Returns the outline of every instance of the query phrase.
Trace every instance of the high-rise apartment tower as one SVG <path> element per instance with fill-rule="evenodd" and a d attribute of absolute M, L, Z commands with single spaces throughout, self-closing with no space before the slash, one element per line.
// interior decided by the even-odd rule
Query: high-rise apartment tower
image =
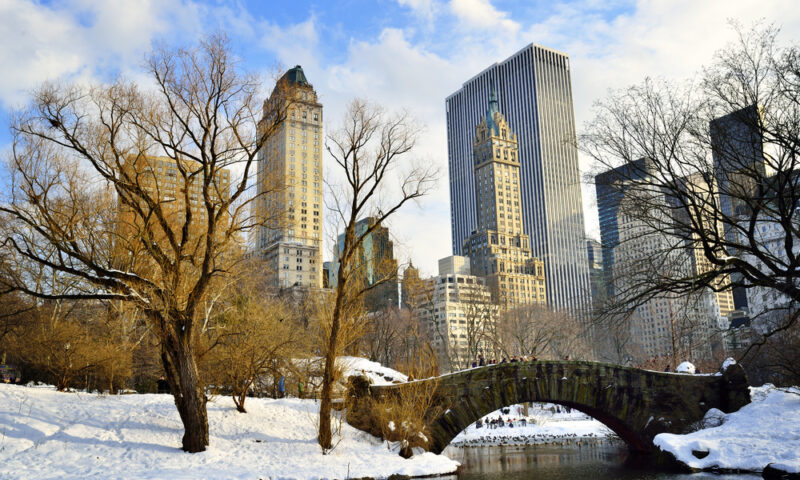
<path fill-rule="evenodd" d="M 454 254 L 463 255 L 463 241 L 477 230 L 476 192 L 473 174 L 473 142 L 475 127 L 483 116 L 491 83 L 497 87 L 499 107 L 518 135 L 521 205 L 520 215 L 525 234 L 529 236 L 531 254 L 544 261 L 547 291 L 547 303 L 555 307 L 576 310 L 589 307 L 590 288 L 577 150 L 574 144 L 575 131 L 569 56 L 532 43 L 500 63 L 496 63 L 463 84 L 462 88 L 446 98 L 451 214 L 452 244 Z"/>
<path fill-rule="evenodd" d="M 267 221 L 256 232 L 256 249 L 266 259 L 269 282 L 280 288 L 296 286 L 322 288 L 322 261 L 321 252 L 322 230 L 322 158 L 321 154 L 322 134 L 322 107 L 312 86 L 307 80 L 299 64 L 286 72 L 278 82 L 268 101 L 288 101 L 286 118 L 264 146 L 258 156 L 258 216 Z"/>

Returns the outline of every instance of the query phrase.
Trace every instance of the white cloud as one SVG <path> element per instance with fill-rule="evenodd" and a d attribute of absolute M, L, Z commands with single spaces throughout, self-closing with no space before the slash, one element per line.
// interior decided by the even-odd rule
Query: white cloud
<path fill-rule="evenodd" d="M 397 0 L 399 5 L 407 7 L 417 16 L 429 23 L 433 21 L 438 9 L 438 5 L 432 0 Z"/>
<path fill-rule="evenodd" d="M 509 18 L 509 14 L 498 10 L 493 6 L 489 0 L 451 0 L 449 5 L 452 13 L 469 27 L 475 27 L 488 30 L 491 29 L 504 33 L 510 32 L 515 33 L 519 28 L 519 24 Z"/>
<path fill-rule="evenodd" d="M 138 1 L 113 2 L 80 0 L 58 2 L 53 6 L 45 6 L 31 0 L 8 0 L 0 3 L 0 62 L 4 69 L 4 75 L 0 76 L 0 101 L 6 106 L 18 106 L 26 100 L 28 92 L 45 80 L 60 78 L 90 78 L 102 69 L 126 72 L 135 70 L 154 38 L 165 33 L 179 33 L 191 35 L 198 31 L 198 10 L 193 4 L 176 1 Z"/>

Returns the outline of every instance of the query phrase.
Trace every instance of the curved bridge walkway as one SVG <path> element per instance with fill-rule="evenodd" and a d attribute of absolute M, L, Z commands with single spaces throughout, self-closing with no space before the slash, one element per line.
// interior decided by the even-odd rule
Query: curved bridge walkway
<path fill-rule="evenodd" d="M 349 395 L 352 401 L 347 421 L 356 427 L 380 436 L 380 431 L 370 414 L 371 400 L 388 395 L 397 395 L 404 389 L 426 382 L 435 382 L 435 397 L 428 416 L 430 439 L 429 450 L 439 454 L 456 435 L 478 419 L 502 407 L 527 402 L 549 402 L 571 407 L 585 413 L 602 422 L 628 443 L 631 450 L 644 453 L 653 452 L 653 437 L 662 432 L 683 433 L 693 430 L 709 409 L 716 408 L 726 413 L 735 411 L 750 401 L 747 379 L 741 366 L 734 364 L 720 375 L 695 375 L 657 372 L 601 363 L 578 361 L 537 361 L 502 364 L 476 368 L 435 378 L 402 384 L 383 386 L 368 385 L 362 377 L 352 377 Z"/>

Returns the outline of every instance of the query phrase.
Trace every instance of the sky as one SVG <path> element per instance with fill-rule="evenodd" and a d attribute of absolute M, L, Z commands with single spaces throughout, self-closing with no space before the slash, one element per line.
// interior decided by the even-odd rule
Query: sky
<path fill-rule="evenodd" d="M 225 31 L 244 66 L 271 79 L 276 71 L 301 64 L 323 103 L 326 130 L 336 126 L 350 101 L 359 96 L 393 111 L 405 109 L 425 127 L 413 156 L 438 166 L 441 172 L 438 184 L 428 196 L 396 213 L 388 225 L 394 237 L 396 258 L 402 263 L 411 261 L 425 274 L 437 274 L 437 260 L 451 254 L 449 199 L 447 164 L 445 98 L 480 71 L 534 42 L 570 55 L 576 126 L 579 134 L 593 117 L 593 104 L 607 96 L 609 91 L 640 83 L 647 77 L 690 82 L 723 46 L 735 39 L 730 20 L 748 26 L 758 19 L 781 27 L 780 41 L 791 44 L 800 40 L 800 11 L 793 0 L 607 0 L 543 1 L 465 0 L 221 1 L 167 0 L 70 0 L 56 1 L 0 0 L 0 148 L 5 156 L 11 139 L 7 128 L 13 111 L 25 105 L 30 91 L 45 80 L 103 82 L 120 75 L 134 80 L 142 78 L 141 61 L 154 44 L 187 45 L 212 32 Z M 587 182 L 582 191 L 587 238 L 599 238 L 594 186 Z M 592 172 L 593 166 L 581 156 L 581 173 Z"/>

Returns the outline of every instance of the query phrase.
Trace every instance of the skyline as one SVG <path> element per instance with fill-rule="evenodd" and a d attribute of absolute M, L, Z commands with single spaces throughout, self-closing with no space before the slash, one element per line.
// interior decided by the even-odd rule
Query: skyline
<path fill-rule="evenodd" d="M 448 159 L 454 253 L 460 253 L 472 231 L 481 228 L 482 203 L 486 207 L 485 198 L 479 202 L 478 172 L 474 158 L 479 154 L 471 144 L 476 135 L 474 123 L 485 114 L 488 91 L 492 92 L 489 102 L 507 119 L 510 132 L 514 132 L 518 152 L 512 152 L 513 160 L 518 162 L 519 184 L 515 178 L 513 188 L 505 193 L 520 193 L 513 206 L 517 221 L 522 221 L 522 231 L 531 256 L 543 261 L 547 287 L 547 305 L 576 312 L 585 309 L 590 288 L 577 150 L 569 141 L 575 137 L 574 114 L 570 62 L 568 56 L 545 47 L 530 45 L 467 81 L 463 87 L 447 98 Z M 503 205 L 497 212 L 499 225 L 503 226 Z M 510 201 L 507 197 L 505 203 L 507 214 Z"/>
<path fill-rule="evenodd" d="M 136 69 L 154 43 L 184 44 L 218 29 L 227 32 L 245 67 L 265 74 L 264 96 L 269 95 L 271 75 L 279 63 L 284 70 L 299 63 L 318 92 L 326 113 L 325 131 L 339 122 L 346 103 L 360 95 L 393 110 L 405 108 L 427 126 L 416 155 L 441 167 L 439 186 L 430 196 L 400 212 L 389 224 L 401 264 L 410 258 L 425 276 L 436 273 L 437 259 L 451 255 L 445 114 L 445 98 L 482 71 L 532 42 L 570 55 L 577 131 L 591 118 L 591 102 L 603 98 L 608 88 L 623 88 L 650 76 L 682 81 L 690 78 L 735 36 L 725 18 L 738 19 L 745 27 L 759 17 L 782 26 L 782 39 L 791 41 L 800 30 L 800 16 L 789 2 L 725 2 L 723 15 L 718 3 L 669 2 L 601 2 L 593 1 L 517 4 L 513 2 L 408 0 L 369 2 L 349 1 L 330 6 L 300 1 L 273 11 L 261 11 L 256 1 L 224 4 L 187 1 L 133 2 L 111 6 L 92 1 L 36 2 L 18 0 L 0 3 L 0 34 L 5 42 L 0 55 L 8 73 L 0 80 L 0 103 L 3 112 L 0 128 L 0 146 L 5 152 L 10 142 L 8 127 L 11 108 L 23 106 L 28 91 L 47 79 L 108 81 L 116 73 L 138 81 L 143 77 Z M 584 211 L 588 237 L 599 239 L 593 185 L 583 183 Z M 581 157 L 582 175 L 596 174 Z M 323 252 L 326 261 L 331 255 L 329 241 Z M 326 240 L 339 232 L 327 231 Z"/>

